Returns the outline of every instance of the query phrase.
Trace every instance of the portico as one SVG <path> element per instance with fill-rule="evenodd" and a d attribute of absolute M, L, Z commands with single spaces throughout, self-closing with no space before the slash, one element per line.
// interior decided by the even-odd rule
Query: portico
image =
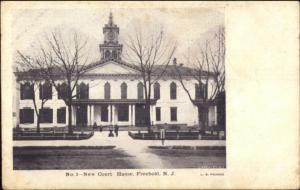
<path fill-rule="evenodd" d="M 96 122 L 97 125 L 108 126 L 114 125 L 125 126 L 133 126 L 137 124 L 143 123 L 142 111 L 139 107 L 144 107 L 145 103 L 145 100 L 133 99 L 113 99 L 109 100 L 103 99 L 85 99 L 87 100 L 80 99 L 76 99 L 72 108 L 73 112 L 72 117 L 73 115 L 73 125 L 83 125 L 92 126 Z M 151 104 L 155 104 L 155 100 L 151 100 Z M 136 109 L 138 109 L 139 113 L 136 113 Z"/>

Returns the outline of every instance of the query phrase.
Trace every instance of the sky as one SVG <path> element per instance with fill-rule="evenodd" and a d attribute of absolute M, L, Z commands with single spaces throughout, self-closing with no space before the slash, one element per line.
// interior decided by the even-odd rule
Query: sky
<path fill-rule="evenodd" d="M 15 50 L 26 51 L 30 51 L 32 44 L 36 42 L 46 32 L 53 30 L 55 28 L 59 28 L 65 30 L 75 30 L 88 39 L 90 50 L 91 60 L 95 61 L 100 58 L 99 48 L 99 44 L 103 42 L 103 37 L 102 28 L 108 21 L 109 12 L 113 12 L 113 19 L 120 29 L 120 35 L 119 42 L 122 43 L 126 35 L 132 31 L 132 24 L 137 21 L 141 21 L 143 27 L 156 27 L 163 26 L 165 34 L 173 38 L 177 43 L 177 48 L 175 56 L 179 62 L 184 62 L 183 54 L 187 54 L 188 49 L 196 44 L 203 43 L 205 39 L 209 39 L 219 25 L 224 25 L 224 15 L 222 12 L 205 8 L 132 8 L 128 9 L 120 8 L 98 8 L 90 9 L 84 8 L 82 9 L 49 9 L 19 10 L 13 13 L 12 28 L 12 43 Z"/>

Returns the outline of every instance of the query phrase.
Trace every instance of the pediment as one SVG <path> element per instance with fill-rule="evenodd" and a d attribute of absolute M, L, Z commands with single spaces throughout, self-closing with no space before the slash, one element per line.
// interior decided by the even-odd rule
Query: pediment
<path fill-rule="evenodd" d="M 135 74 L 136 72 L 137 71 L 132 68 L 131 68 L 128 66 L 127 65 L 112 61 L 107 61 L 109 62 L 102 63 L 91 68 L 85 73 L 88 74 Z"/>

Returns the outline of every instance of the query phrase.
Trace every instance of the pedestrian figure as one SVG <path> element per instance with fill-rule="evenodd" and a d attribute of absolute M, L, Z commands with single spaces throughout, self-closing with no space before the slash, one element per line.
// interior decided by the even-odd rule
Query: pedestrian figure
<path fill-rule="evenodd" d="M 117 124 L 114 129 L 116 137 L 118 137 L 118 133 L 119 127 Z"/>
<path fill-rule="evenodd" d="M 103 129 L 103 128 L 101 124 L 100 123 L 99 130 L 101 133 Z"/>
<path fill-rule="evenodd" d="M 97 125 L 95 121 L 93 125 L 93 129 L 94 131 L 97 127 Z"/>
<path fill-rule="evenodd" d="M 113 130 L 113 128 L 111 126 L 109 129 L 109 135 L 107 136 L 111 137 L 114 137 Z"/>

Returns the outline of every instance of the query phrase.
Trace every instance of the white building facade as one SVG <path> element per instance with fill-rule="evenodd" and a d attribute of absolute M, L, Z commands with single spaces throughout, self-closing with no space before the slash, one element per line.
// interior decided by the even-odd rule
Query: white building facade
<path fill-rule="evenodd" d="M 72 124 L 75 126 L 91 126 L 95 125 L 108 126 L 116 125 L 123 126 L 145 126 L 145 96 L 141 80 L 136 69 L 129 63 L 125 63 L 121 58 L 123 45 L 118 42 L 119 28 L 112 22 L 112 15 L 110 15 L 109 23 L 105 25 L 103 29 L 104 37 L 104 43 L 99 45 L 101 57 L 101 60 L 91 65 L 81 78 L 74 93 L 79 92 L 80 96 L 74 99 L 72 109 Z M 187 94 L 174 74 L 175 64 L 174 62 L 167 68 L 165 73 L 152 87 L 150 114 L 151 124 L 156 125 L 164 124 L 175 125 L 194 126 L 198 125 L 198 109 L 189 98 Z M 25 128 L 35 128 L 38 120 L 34 110 L 33 102 L 24 91 L 30 91 L 28 80 L 18 80 L 18 75 L 16 80 L 15 105 L 15 126 L 19 126 Z M 67 126 L 68 117 L 68 110 L 66 105 L 52 85 L 48 85 L 45 92 L 48 90 L 49 97 L 44 106 L 40 127 Z M 186 74 L 183 81 L 186 87 L 190 92 L 193 99 L 197 99 L 195 87 L 196 82 L 193 77 Z M 216 125 L 217 119 L 217 113 L 216 106 L 210 106 L 208 116 L 208 125 Z M 42 93 L 42 88 L 33 91 L 37 101 L 37 105 L 39 109 Z M 211 85 L 206 86 L 205 93 L 212 93 Z M 213 86 L 214 77 L 212 76 L 209 81 Z M 192 68 L 184 67 L 185 71 Z"/>

